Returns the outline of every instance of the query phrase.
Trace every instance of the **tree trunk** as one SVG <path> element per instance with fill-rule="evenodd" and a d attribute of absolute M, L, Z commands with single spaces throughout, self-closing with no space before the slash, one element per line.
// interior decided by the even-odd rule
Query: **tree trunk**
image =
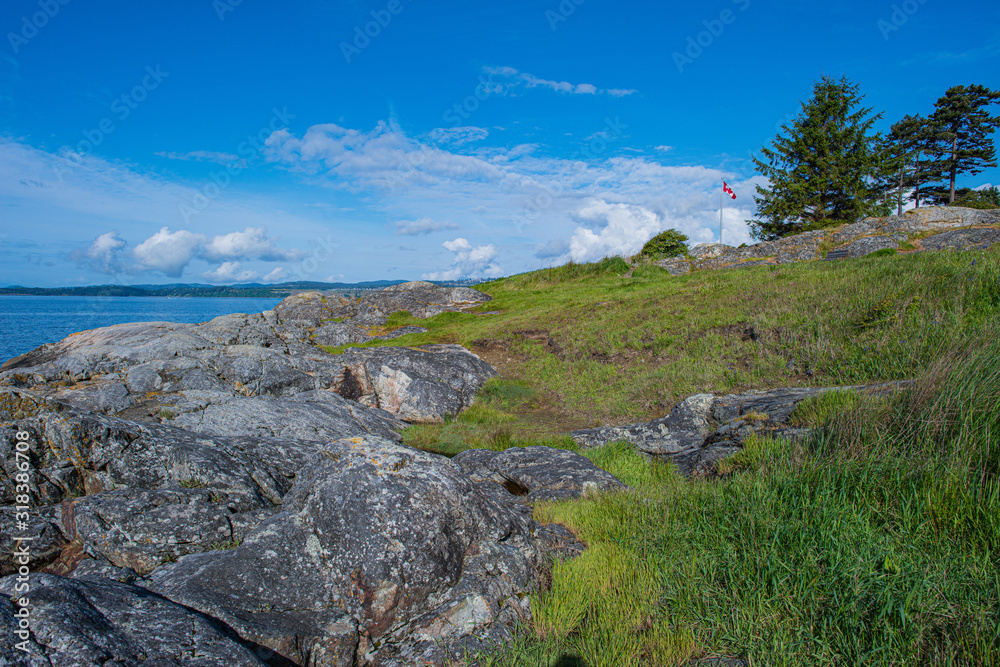
<path fill-rule="evenodd" d="M 915 208 L 920 208 L 920 153 L 918 151 L 915 163 L 915 188 L 914 199 L 916 203 Z"/>
<path fill-rule="evenodd" d="M 899 175 L 898 202 L 897 200 L 897 215 L 902 215 L 902 198 L 903 180 L 905 168 L 905 158 L 901 163 Z"/>
<path fill-rule="evenodd" d="M 953 205 L 955 198 L 955 186 L 957 166 L 957 134 L 953 139 L 953 144 L 951 158 L 950 183 L 950 188 L 949 205 Z"/>

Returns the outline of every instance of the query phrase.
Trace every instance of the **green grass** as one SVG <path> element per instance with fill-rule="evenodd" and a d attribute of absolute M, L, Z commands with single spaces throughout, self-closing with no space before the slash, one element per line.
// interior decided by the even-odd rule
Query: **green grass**
<path fill-rule="evenodd" d="M 886 396 L 831 391 L 799 405 L 791 421 L 817 430 L 810 441 L 750 438 L 741 452 L 719 463 L 716 479 L 685 479 L 666 463 L 650 461 L 622 442 L 582 453 L 629 484 L 632 490 L 536 506 L 535 519 L 567 525 L 588 547 L 579 558 L 551 564 L 551 585 L 532 595 L 533 619 L 498 653 L 478 657 L 481 666 L 562 665 L 684 665 L 699 658 L 742 657 L 757 665 L 1000 665 L 1000 321 L 1000 255 L 996 250 L 873 256 L 861 261 L 817 262 L 671 276 L 655 267 L 639 267 L 629 278 L 616 260 L 542 270 L 482 285 L 495 299 L 477 309 L 501 314 L 448 313 L 424 320 L 394 314 L 391 327 L 417 323 L 430 331 L 406 337 L 406 345 L 448 341 L 466 345 L 499 369 L 502 376 L 485 384 L 472 408 L 446 423 L 411 427 L 403 433 L 406 444 L 450 455 L 471 447 L 503 448 L 539 444 L 576 449 L 566 430 L 662 417 L 678 399 L 702 391 L 719 393 L 795 385 L 828 386 L 913 378 L 914 384 Z"/>
<path fill-rule="evenodd" d="M 1000 253 L 992 251 L 932 252 L 836 262 L 812 262 L 734 270 L 707 270 L 674 277 L 658 267 L 641 267 L 625 279 L 623 262 L 612 260 L 547 269 L 494 281 L 480 286 L 495 298 L 475 311 L 500 311 L 495 316 L 448 312 L 426 320 L 394 313 L 386 329 L 415 323 L 430 331 L 391 341 L 376 341 L 363 346 L 460 343 L 492 363 L 506 379 L 519 382 L 535 393 L 528 407 L 509 411 L 515 419 L 505 425 L 516 436 L 550 439 L 575 428 L 642 421 L 662 416 L 676 401 L 697 392 L 725 393 L 781 386 L 827 386 L 909 378 L 933 360 L 938 349 L 955 337 L 985 328 L 999 295 Z M 498 425 L 481 424 L 483 440 Z M 742 334 L 750 326 L 755 337 Z"/>
<path fill-rule="evenodd" d="M 483 665 L 552 665 L 571 656 L 588 665 L 680 665 L 697 658 L 739 656 L 761 665 L 989 665 L 1000 663 L 1000 411 L 1000 340 L 994 338 L 953 344 L 909 389 L 888 397 L 827 395 L 800 410 L 799 420 L 830 426 L 820 438 L 803 443 L 757 439 L 728 462 L 730 476 L 717 480 L 685 480 L 664 465 L 646 463 L 620 442 L 585 454 L 628 481 L 635 490 L 571 502 L 538 504 L 534 514 L 539 521 L 564 523 L 589 545 L 582 557 L 553 565 L 551 587 L 532 596 L 533 622 L 503 654 L 488 656 Z"/>

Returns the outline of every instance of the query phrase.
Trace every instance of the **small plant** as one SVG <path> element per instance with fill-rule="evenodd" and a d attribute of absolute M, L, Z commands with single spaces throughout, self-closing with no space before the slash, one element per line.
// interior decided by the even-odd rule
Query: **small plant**
<path fill-rule="evenodd" d="M 190 478 L 179 481 L 179 486 L 183 488 L 205 488 L 209 485 L 195 478 Z"/>
<path fill-rule="evenodd" d="M 897 254 L 897 250 L 893 248 L 885 248 L 872 252 L 865 256 L 867 258 L 873 258 L 889 256 L 893 256 Z"/>
<path fill-rule="evenodd" d="M 173 419 L 176 415 L 173 411 L 165 408 L 159 411 L 158 415 L 161 420 L 169 420 Z"/>
<path fill-rule="evenodd" d="M 241 545 L 241 540 L 233 539 L 215 542 L 209 545 L 209 550 L 231 550 Z"/>

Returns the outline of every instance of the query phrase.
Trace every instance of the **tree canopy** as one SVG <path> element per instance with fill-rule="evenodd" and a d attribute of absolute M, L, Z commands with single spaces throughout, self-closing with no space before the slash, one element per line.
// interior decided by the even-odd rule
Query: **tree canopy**
<path fill-rule="evenodd" d="M 825 76 L 814 84 L 812 100 L 802 103 L 802 112 L 789 124 L 783 125 L 769 147 L 762 147 L 760 156 L 754 156 L 753 161 L 759 172 L 768 179 L 770 188 L 757 186 L 756 202 L 758 219 L 750 221 L 754 238 L 768 240 L 810 229 L 817 229 L 866 216 L 888 213 L 887 184 L 896 170 L 886 168 L 892 158 L 887 142 L 871 128 L 882 116 L 861 105 L 864 96 L 859 94 L 859 87 L 845 77 L 837 80 Z"/>

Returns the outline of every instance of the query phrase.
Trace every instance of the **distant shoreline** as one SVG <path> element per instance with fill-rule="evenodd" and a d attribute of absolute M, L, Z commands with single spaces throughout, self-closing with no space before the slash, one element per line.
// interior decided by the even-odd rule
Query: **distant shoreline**
<path fill-rule="evenodd" d="M 345 292 L 367 292 L 406 282 L 402 280 L 387 281 L 372 281 L 356 283 L 323 283 L 301 282 L 270 285 L 252 284 L 221 286 L 190 284 L 156 285 L 103 285 L 76 287 L 47 288 L 15 286 L 0 288 L 0 296 L 73 296 L 96 297 L 178 297 L 211 298 L 284 298 L 294 293 L 311 290 Z M 432 281 L 439 285 L 448 286 L 469 286 L 481 281 L 464 280 L 460 281 Z"/>

